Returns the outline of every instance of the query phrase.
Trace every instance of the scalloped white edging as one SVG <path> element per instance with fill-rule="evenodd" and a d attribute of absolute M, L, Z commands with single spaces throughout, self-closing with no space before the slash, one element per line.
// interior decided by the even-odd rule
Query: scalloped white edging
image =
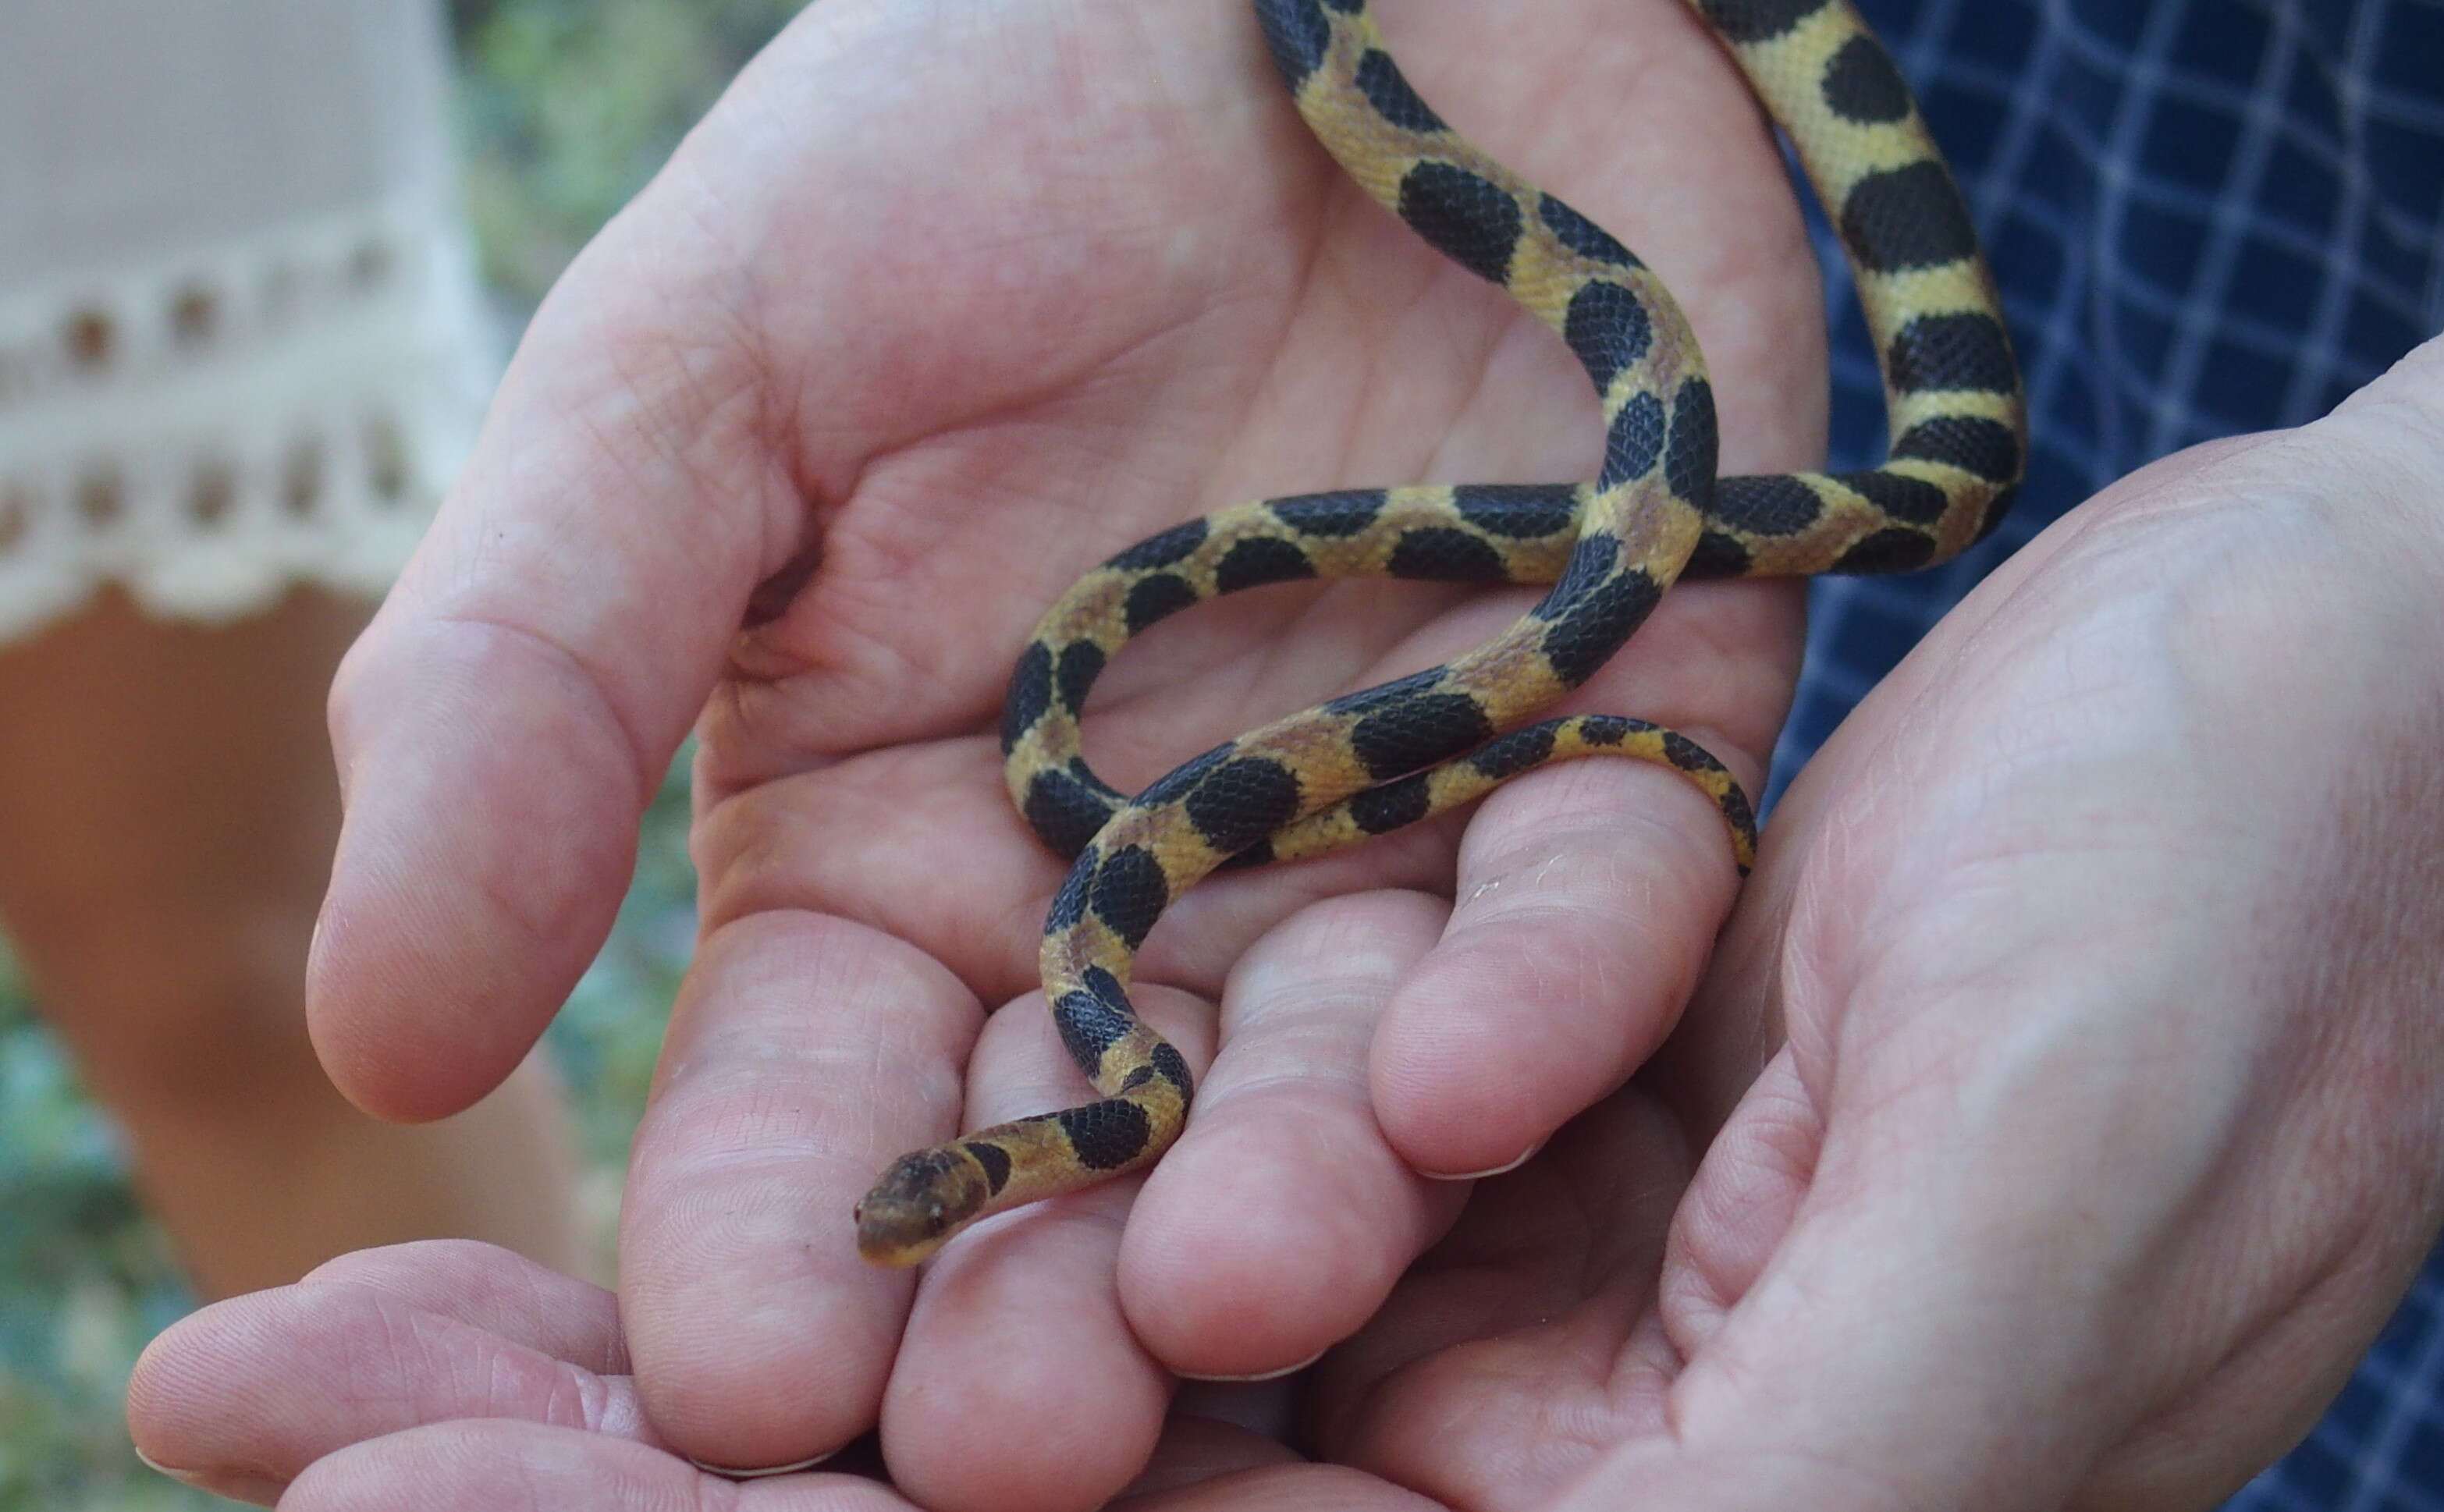
<path fill-rule="evenodd" d="M 22 636 L 83 602 L 102 581 L 121 581 L 149 612 L 171 618 L 230 619 L 263 608 L 298 581 L 378 596 L 397 575 L 470 447 L 496 371 L 463 234 L 428 195 L 417 195 L 298 223 L 133 268 L 70 276 L 0 296 L 0 641 Z"/>

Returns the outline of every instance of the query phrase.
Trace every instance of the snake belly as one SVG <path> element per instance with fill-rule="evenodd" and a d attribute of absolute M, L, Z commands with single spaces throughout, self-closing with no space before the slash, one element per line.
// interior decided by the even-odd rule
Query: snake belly
<path fill-rule="evenodd" d="M 1179 1053 L 1138 1019 L 1125 994 L 1134 954 L 1169 903 L 1218 867 L 1317 856 L 1448 810 L 1521 773 L 1579 755 L 1621 754 L 1668 765 L 1697 784 L 1721 810 L 1742 872 L 1754 855 L 1750 803 L 1721 764 L 1685 736 L 1647 722 L 1604 714 L 1528 721 L 1607 662 L 1676 579 L 1906 571 L 1948 560 L 1994 528 L 2024 468 L 2027 425 L 2018 370 L 1969 213 L 1896 65 L 1846 0 L 1691 0 L 1787 137 L 1844 246 L 1884 377 L 1891 444 L 1885 465 L 1868 471 L 1716 478 L 1714 408 L 1696 341 L 1661 282 L 1609 232 L 1495 162 L 1444 123 L 1400 75 L 1361 0 L 1254 0 L 1263 40 L 1311 131 L 1354 180 L 1443 255 L 1499 286 L 1565 341 L 1599 393 L 1606 444 L 1600 476 L 1575 485 L 1434 485 L 1339 490 L 1235 505 L 1142 541 L 1085 575 L 1045 616 L 1013 673 L 1003 724 L 1006 781 L 1030 828 L 1073 863 L 1045 923 L 1039 965 L 1064 1044 L 1101 1096 L 1097 1101 L 988 1128 L 897 1160 L 857 1208 L 858 1246 L 877 1265 L 915 1264 L 976 1218 L 1098 1183 L 1157 1160 L 1184 1126 L 1193 1082 Z M 1446 664 L 1284 717 L 1194 758 L 1132 799 L 1097 777 L 1082 756 L 1078 716 L 1095 678 L 1134 634 L 1193 603 L 1268 582 L 1362 576 L 1550 585 L 1541 601 L 1494 639 Z"/>

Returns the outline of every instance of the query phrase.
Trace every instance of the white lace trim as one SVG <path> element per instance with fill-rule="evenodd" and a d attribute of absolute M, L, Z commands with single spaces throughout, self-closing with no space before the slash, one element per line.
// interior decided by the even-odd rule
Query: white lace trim
<path fill-rule="evenodd" d="M 378 595 L 398 571 L 468 450 L 494 373 L 464 239 L 426 195 L 287 226 L 138 268 L 82 274 L 0 296 L 0 640 L 22 635 L 80 603 L 102 581 L 122 581 L 150 612 L 221 620 L 264 608 L 296 581 Z"/>

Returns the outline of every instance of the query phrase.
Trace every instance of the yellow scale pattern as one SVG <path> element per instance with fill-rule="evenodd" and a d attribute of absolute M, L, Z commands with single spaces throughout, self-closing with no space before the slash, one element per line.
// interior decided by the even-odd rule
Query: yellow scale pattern
<path fill-rule="evenodd" d="M 1898 73 L 1845 0 L 1692 0 L 1795 143 L 1813 186 L 1842 231 L 1884 365 L 1894 452 L 1874 473 L 1714 479 L 1713 409 L 1695 341 L 1660 281 L 1602 230 L 1509 173 L 1445 126 L 1399 77 L 1361 0 L 1254 0 L 1264 37 L 1313 134 L 1360 185 L 1439 249 L 1498 284 L 1566 341 L 1598 385 L 1608 439 L 1603 478 L 1564 486 L 1413 486 L 1275 499 L 1236 506 L 1152 538 L 1088 573 L 1045 616 L 1014 675 L 1003 730 L 1010 795 L 1041 836 L 1077 859 L 1046 920 L 1040 965 L 1056 1023 L 1102 1100 L 994 1127 L 900 1158 L 857 1208 L 860 1252 L 878 1265 L 914 1264 L 975 1218 L 1096 1183 L 1157 1159 L 1184 1124 L 1192 1090 L 1185 1062 L 1130 1009 L 1124 991 L 1137 948 L 1164 907 L 1221 864 L 1316 857 L 1467 802 L 1521 772 L 1581 755 L 1621 755 L 1672 766 L 1721 808 L 1743 873 L 1753 857 L 1749 801 L 1718 762 L 1682 735 L 1641 721 L 1600 714 L 1522 725 L 1603 663 L 1676 578 L 1905 569 L 1952 557 L 1993 526 L 2017 483 L 2025 448 L 2025 408 L 1999 310 L 1965 212 Z M 1541 603 L 1493 640 L 1442 667 L 1281 719 L 1196 759 L 1131 800 L 1097 779 L 1081 755 L 1077 716 L 1094 677 L 1144 625 L 1193 603 L 1263 582 L 1365 575 L 1555 585 Z"/>

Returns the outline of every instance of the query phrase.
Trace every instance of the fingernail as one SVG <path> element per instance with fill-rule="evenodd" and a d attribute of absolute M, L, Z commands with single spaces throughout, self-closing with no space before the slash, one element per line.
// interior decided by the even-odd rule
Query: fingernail
<path fill-rule="evenodd" d="M 700 1470 L 734 1481 L 745 1481 L 781 1476 L 807 1470 L 832 1458 L 838 1449 L 818 1454 L 797 1462 L 764 1467 L 742 1468 L 721 1466 L 689 1456 L 690 1464 Z"/>
<path fill-rule="evenodd" d="M 275 1503 L 286 1489 L 287 1483 L 250 1474 L 226 1475 L 208 1475 L 202 1472 L 178 1469 L 160 1464 L 131 1444 L 130 1447 L 139 1461 L 154 1472 L 181 1484 L 230 1499 L 255 1503 L 267 1506 Z"/>
<path fill-rule="evenodd" d="M 172 1468 L 153 1459 L 139 1447 L 131 1445 L 131 1448 L 137 1459 L 148 1468 L 160 1475 L 190 1485 L 198 1484 L 194 1473 Z"/>
<path fill-rule="evenodd" d="M 1318 1362 L 1326 1351 L 1320 1351 L 1306 1358 L 1287 1367 L 1248 1374 L 1204 1374 L 1187 1372 L 1176 1373 L 1184 1380 L 1214 1384 L 1255 1384 L 1278 1379 L 1305 1370 Z"/>
<path fill-rule="evenodd" d="M 1427 1171 L 1418 1172 L 1427 1179 L 1444 1182 L 1472 1181 L 1495 1177 L 1515 1170 L 1527 1163 L 1541 1152 L 1545 1141 L 1539 1140 L 1510 1161 L 1494 1167 L 1475 1171 L 1453 1173 Z"/>

